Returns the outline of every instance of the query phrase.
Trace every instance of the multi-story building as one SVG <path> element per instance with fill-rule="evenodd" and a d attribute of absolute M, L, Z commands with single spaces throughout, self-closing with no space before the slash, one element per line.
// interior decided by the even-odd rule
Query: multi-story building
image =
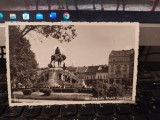
<path fill-rule="evenodd" d="M 88 86 L 93 86 L 96 80 L 96 73 L 98 69 L 99 66 L 88 66 L 85 72 L 85 84 Z"/>
<path fill-rule="evenodd" d="M 75 70 L 75 74 L 78 78 L 82 79 L 85 79 L 85 74 L 87 67 L 83 66 L 85 67 L 77 67 L 76 72 Z"/>
<path fill-rule="evenodd" d="M 96 73 L 96 79 L 101 80 L 107 80 L 108 78 L 108 66 L 106 65 L 99 65 L 99 66 Z"/>
<path fill-rule="evenodd" d="M 68 66 L 67 69 L 70 73 L 75 74 L 75 72 L 77 68 L 77 67 L 72 66 Z"/>
<path fill-rule="evenodd" d="M 100 66 L 88 66 L 85 72 L 85 79 L 94 80 L 96 79 L 96 73 L 99 67 Z"/>
<path fill-rule="evenodd" d="M 113 51 L 115 50 L 111 51 L 111 52 L 109 56 L 109 69 L 108 73 L 109 81 L 110 83 L 115 82 L 124 84 L 128 83 L 126 84 L 132 83 L 133 79 L 133 75 L 134 63 L 134 49 L 129 49 L 131 50 L 127 50 Z"/>

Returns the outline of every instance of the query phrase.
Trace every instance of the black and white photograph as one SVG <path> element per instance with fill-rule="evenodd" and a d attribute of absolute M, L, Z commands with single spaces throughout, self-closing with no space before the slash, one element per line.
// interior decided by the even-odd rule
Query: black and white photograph
<path fill-rule="evenodd" d="M 156 11 L 160 11 L 160 6 L 159 2 L 160 0 L 0 0 L 0 10 L 14 11 L 15 10 L 55 10 L 106 10 L 111 11 L 109 10 L 116 11 Z"/>
<path fill-rule="evenodd" d="M 44 105 L 67 104 L 103 103 L 135 103 L 137 74 L 137 65 L 139 38 L 139 23 L 106 23 L 89 23 L 85 22 L 83 23 L 6 23 L 6 33 L 7 42 L 6 40 L 7 63 L 7 77 L 9 97 L 9 103 L 11 106 L 34 105 Z"/>

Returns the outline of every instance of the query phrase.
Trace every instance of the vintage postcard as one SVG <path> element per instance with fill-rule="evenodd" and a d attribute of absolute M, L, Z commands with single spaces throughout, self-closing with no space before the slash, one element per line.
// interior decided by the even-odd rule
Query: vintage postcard
<path fill-rule="evenodd" d="M 76 104 L 97 103 L 135 103 L 137 74 L 137 65 L 139 37 L 139 23 L 89 23 L 85 22 L 83 23 L 6 23 L 6 32 L 7 40 L 6 44 L 7 56 L 7 74 L 9 98 L 9 104 L 12 106 L 35 105 Z"/>

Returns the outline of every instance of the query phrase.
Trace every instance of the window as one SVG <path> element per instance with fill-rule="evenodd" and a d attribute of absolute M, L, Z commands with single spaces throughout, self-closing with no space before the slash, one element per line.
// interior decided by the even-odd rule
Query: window
<path fill-rule="evenodd" d="M 116 83 L 120 83 L 120 80 L 116 80 Z"/>
<path fill-rule="evenodd" d="M 114 72 L 114 66 L 112 65 L 110 65 L 111 72 Z"/>
<path fill-rule="evenodd" d="M 126 78 L 128 76 L 125 74 L 123 74 L 123 77 Z"/>
<path fill-rule="evenodd" d="M 109 61 L 112 62 L 112 59 L 110 57 Z"/>
<path fill-rule="evenodd" d="M 111 69 L 111 72 L 114 72 L 114 69 Z"/>
<path fill-rule="evenodd" d="M 124 66 L 123 71 L 126 72 L 127 72 L 127 65 L 125 63 Z"/>
<path fill-rule="evenodd" d="M 121 67 L 122 66 L 118 65 L 116 67 L 116 74 L 121 74 Z"/>

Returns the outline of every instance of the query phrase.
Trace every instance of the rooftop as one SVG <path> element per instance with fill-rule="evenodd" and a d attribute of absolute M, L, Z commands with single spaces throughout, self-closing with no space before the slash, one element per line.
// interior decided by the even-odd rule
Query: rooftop
<path fill-rule="evenodd" d="M 98 70 L 99 66 L 88 66 L 88 68 L 86 70 L 86 74 L 96 74 L 97 70 Z"/>
<path fill-rule="evenodd" d="M 66 70 L 72 71 L 76 71 L 77 67 L 70 66 L 66 68 L 68 69 Z"/>
<path fill-rule="evenodd" d="M 130 55 L 134 53 L 134 49 L 129 49 L 131 50 L 120 50 L 118 51 L 112 50 L 109 56 L 126 56 Z"/>
<path fill-rule="evenodd" d="M 103 73 L 106 72 L 104 73 L 108 72 L 108 66 L 106 65 L 100 65 L 97 71 L 97 73 Z"/>
<path fill-rule="evenodd" d="M 85 72 L 87 68 L 88 67 L 83 66 L 85 67 L 77 67 L 76 71 L 74 72 L 77 73 L 85 73 Z"/>

